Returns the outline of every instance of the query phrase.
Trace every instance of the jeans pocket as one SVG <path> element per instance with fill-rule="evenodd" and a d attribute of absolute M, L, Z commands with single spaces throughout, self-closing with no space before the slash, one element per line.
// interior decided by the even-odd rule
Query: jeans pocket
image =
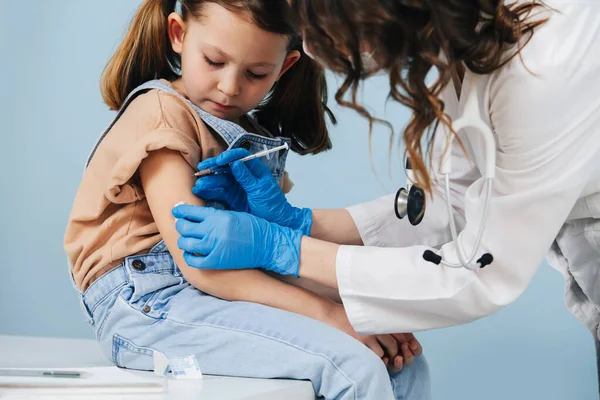
<path fill-rule="evenodd" d="M 148 371 L 153 369 L 154 362 L 153 357 L 154 350 L 150 348 L 136 345 L 131 341 L 115 334 L 112 341 L 112 358 L 114 363 L 117 367 L 139 370 L 144 370 Z"/>
<path fill-rule="evenodd" d="M 171 298 L 189 285 L 175 264 L 169 253 L 150 253 L 148 254 L 128 257 L 125 261 L 125 265 L 129 279 L 129 284 L 121 293 L 122 298 L 133 308 L 152 318 L 161 319 L 165 317 L 167 304 Z"/>

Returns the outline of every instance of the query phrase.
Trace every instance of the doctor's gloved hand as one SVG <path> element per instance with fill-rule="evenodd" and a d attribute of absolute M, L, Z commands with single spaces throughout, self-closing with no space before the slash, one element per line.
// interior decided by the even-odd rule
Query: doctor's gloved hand
<path fill-rule="evenodd" d="M 198 179 L 195 186 L 192 190 L 195 195 L 206 200 L 224 201 L 235 211 L 247 212 L 271 222 L 300 231 L 305 235 L 309 236 L 312 228 L 312 210 L 305 208 L 297 208 L 289 204 L 281 188 L 271 174 L 269 167 L 258 159 L 241 162 L 237 160 L 251 154 L 246 150 L 242 149 L 232 149 L 224 152 L 217 157 L 205 160 L 198 165 L 198 170 L 226 166 L 231 163 L 231 175 L 225 174 L 202 177 Z"/>
<path fill-rule="evenodd" d="M 298 276 L 302 233 L 267 221 L 249 214 L 190 205 L 177 205 L 172 212 L 177 219 L 176 228 L 181 236 L 178 241 L 178 247 L 184 251 L 184 259 L 189 266 L 200 269 L 232 270 L 261 268 L 282 275 Z"/>
<path fill-rule="evenodd" d="M 195 185 L 191 190 L 196 196 L 209 201 L 217 201 L 227 204 L 233 211 L 244 212 L 250 212 L 246 193 L 244 190 L 233 176 L 229 169 L 227 172 L 214 175 L 210 175 L 198 178 Z M 238 159 L 246 156 L 250 154 L 246 149 L 236 149 L 229 152 L 230 157 L 226 158 L 223 156 L 226 152 L 219 156 L 205 160 L 199 163 L 197 167 L 198 171 L 219 168 L 228 164 L 229 159 Z"/>

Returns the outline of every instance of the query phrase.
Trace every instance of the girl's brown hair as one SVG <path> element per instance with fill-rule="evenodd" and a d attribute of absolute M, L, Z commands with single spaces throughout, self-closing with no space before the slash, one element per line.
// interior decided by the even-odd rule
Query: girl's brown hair
<path fill-rule="evenodd" d="M 201 18 L 204 4 L 211 2 L 218 4 L 234 12 L 246 13 L 259 28 L 272 33 L 290 36 L 289 51 L 298 50 L 302 55 L 299 61 L 281 77 L 263 103 L 258 107 L 255 115 L 259 123 L 275 135 L 289 137 L 292 141 L 292 149 L 300 154 L 317 153 L 330 149 L 331 145 L 327 127 L 326 114 L 335 123 L 335 118 L 327 106 L 327 87 L 323 69 L 303 53 L 302 44 L 291 23 L 289 4 L 284 0 L 180 0 L 182 19 Z M 129 93 L 138 86 L 150 80 L 157 79 L 173 80 L 177 78 L 181 65 L 180 56 L 172 50 L 168 34 L 167 17 L 175 11 L 177 0 L 145 0 L 138 10 L 122 42 L 104 70 L 101 82 L 101 89 L 104 101 L 112 110 L 118 110 Z"/>
<path fill-rule="evenodd" d="M 356 101 L 360 81 L 369 76 L 361 61 L 361 52 L 366 44 L 370 45 L 381 68 L 389 71 L 390 87 L 389 97 L 413 110 L 413 115 L 402 135 L 406 145 L 405 156 L 410 160 L 417 185 L 431 193 L 432 181 L 425 157 L 431 163 L 434 136 L 440 122 L 451 130 L 451 119 L 444 111 L 444 102 L 439 98 L 442 91 L 452 80 L 452 74 L 463 65 L 476 74 L 488 74 L 500 68 L 517 56 L 530 39 L 535 29 L 547 20 L 530 18 L 537 7 L 546 8 L 542 3 L 534 1 L 509 5 L 503 0 L 289 0 L 296 15 L 298 28 L 309 45 L 311 51 L 320 61 L 346 78 L 335 96 L 339 104 L 351 108 L 369 119 L 371 127 L 376 120 Z M 438 79 L 429 87 L 425 79 L 434 67 L 438 73 Z M 349 91 L 351 95 L 350 102 L 343 98 Z M 424 150 L 423 137 L 427 139 Z"/>

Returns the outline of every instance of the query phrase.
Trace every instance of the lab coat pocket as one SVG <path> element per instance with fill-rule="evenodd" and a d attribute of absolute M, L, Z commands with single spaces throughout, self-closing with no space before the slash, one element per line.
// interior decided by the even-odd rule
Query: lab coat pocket
<path fill-rule="evenodd" d="M 584 232 L 584 235 L 587 241 L 594 250 L 600 255 L 600 219 L 590 219 L 586 224 Z"/>
<path fill-rule="evenodd" d="M 113 346 L 112 353 L 113 363 L 119 367 L 138 370 L 153 370 L 153 349 L 146 347 L 136 345 L 129 340 L 115 334 L 113 337 Z"/>

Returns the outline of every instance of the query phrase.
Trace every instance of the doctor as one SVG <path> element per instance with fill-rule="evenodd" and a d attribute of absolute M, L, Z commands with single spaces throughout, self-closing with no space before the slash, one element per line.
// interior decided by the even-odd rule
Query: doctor
<path fill-rule="evenodd" d="M 337 97 L 350 93 L 349 106 L 367 115 L 355 99 L 359 82 L 379 69 L 389 73 L 391 98 L 413 109 L 413 116 L 403 135 L 414 178 L 411 190 L 345 209 L 331 210 L 298 209 L 289 204 L 268 171 L 258 160 L 231 163 L 232 174 L 200 178 L 193 191 L 202 198 L 227 202 L 235 212 L 182 205 L 173 209 L 187 264 L 202 269 L 263 268 L 280 274 L 305 277 L 338 289 L 353 327 L 361 333 L 409 332 L 465 324 L 491 314 L 520 297 L 545 257 L 566 276 L 566 305 L 597 337 L 600 317 L 600 5 L 597 0 L 546 0 L 547 7 L 537 2 L 519 1 L 511 6 L 500 0 L 352 0 L 291 0 L 307 48 L 316 60 L 346 78 Z M 199 169 L 226 165 L 248 154 L 236 149 L 202 163 Z M 438 72 L 436 83 L 426 86 L 426 77 L 433 68 Z"/>

